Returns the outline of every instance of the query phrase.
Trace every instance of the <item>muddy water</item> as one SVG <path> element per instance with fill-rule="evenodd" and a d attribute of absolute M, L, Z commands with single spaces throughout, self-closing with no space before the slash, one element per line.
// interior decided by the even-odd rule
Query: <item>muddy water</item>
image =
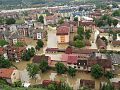
<path fill-rule="evenodd" d="M 78 86 L 79 88 L 79 83 L 80 79 L 93 80 L 95 80 L 95 85 L 95 90 L 99 90 L 100 85 L 100 81 L 104 81 L 106 79 L 103 78 L 99 80 L 96 80 L 95 79 L 91 77 L 90 73 L 81 72 L 77 72 L 75 77 L 70 77 L 70 76 L 66 74 L 62 75 L 56 75 L 56 76 L 55 80 L 58 81 L 63 80 L 67 82 L 68 84 L 74 88 L 74 90 L 77 90 Z M 40 80 L 36 80 L 36 83 L 35 80 L 31 80 L 32 85 L 33 84 L 38 83 L 36 84 L 40 83 L 38 84 L 42 83 L 43 80 L 48 80 L 51 78 L 49 77 L 51 73 L 55 73 L 55 71 L 48 71 L 48 72 L 41 74 L 40 75 L 41 79 Z"/>

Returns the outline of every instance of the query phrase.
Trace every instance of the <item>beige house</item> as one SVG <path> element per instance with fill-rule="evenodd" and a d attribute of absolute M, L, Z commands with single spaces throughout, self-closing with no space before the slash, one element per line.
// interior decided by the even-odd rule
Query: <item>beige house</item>
<path fill-rule="evenodd" d="M 70 29 L 69 31 L 70 28 L 66 26 L 61 26 L 57 28 L 57 34 L 56 32 L 57 38 L 58 43 L 69 43 L 69 39 Z"/>
<path fill-rule="evenodd" d="M 20 74 L 19 70 L 17 70 L 13 68 L 8 68 L 10 69 L 2 68 L 4 69 L 0 69 L 0 78 L 2 78 L 6 80 L 7 82 L 11 84 L 19 80 L 20 80 Z"/>

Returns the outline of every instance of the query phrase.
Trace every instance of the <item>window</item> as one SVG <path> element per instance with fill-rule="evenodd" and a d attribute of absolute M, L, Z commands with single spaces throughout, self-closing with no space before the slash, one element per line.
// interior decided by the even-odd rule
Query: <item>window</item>
<path fill-rule="evenodd" d="M 15 75 L 15 74 L 16 73 L 12 74 Z"/>
<path fill-rule="evenodd" d="M 76 68 L 76 66 L 73 67 Z"/>

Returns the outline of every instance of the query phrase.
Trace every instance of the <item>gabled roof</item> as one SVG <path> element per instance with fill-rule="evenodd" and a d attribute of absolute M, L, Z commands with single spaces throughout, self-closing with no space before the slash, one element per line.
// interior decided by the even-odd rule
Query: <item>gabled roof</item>
<path fill-rule="evenodd" d="M 57 28 L 57 32 L 56 35 L 68 35 L 69 33 L 69 27 L 65 26 L 61 26 Z"/>
<path fill-rule="evenodd" d="M 15 69 L 13 68 L 9 68 L 11 69 L 0 69 L 0 78 L 11 78 L 11 76 L 13 72 Z"/>

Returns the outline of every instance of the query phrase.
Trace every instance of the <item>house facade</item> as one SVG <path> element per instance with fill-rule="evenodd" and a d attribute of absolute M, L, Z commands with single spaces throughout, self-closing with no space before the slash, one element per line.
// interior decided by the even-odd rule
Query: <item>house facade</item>
<path fill-rule="evenodd" d="M 62 44 L 63 43 L 69 43 L 69 37 L 70 31 L 69 27 L 65 26 L 61 26 L 57 28 L 57 34 L 56 32 L 57 38 L 57 42 Z"/>
<path fill-rule="evenodd" d="M 12 68 L 8 68 L 10 69 L 2 68 L 4 69 L 0 69 L 0 78 L 4 79 L 10 84 L 12 84 L 17 81 L 20 80 L 20 74 L 19 70 Z"/>

